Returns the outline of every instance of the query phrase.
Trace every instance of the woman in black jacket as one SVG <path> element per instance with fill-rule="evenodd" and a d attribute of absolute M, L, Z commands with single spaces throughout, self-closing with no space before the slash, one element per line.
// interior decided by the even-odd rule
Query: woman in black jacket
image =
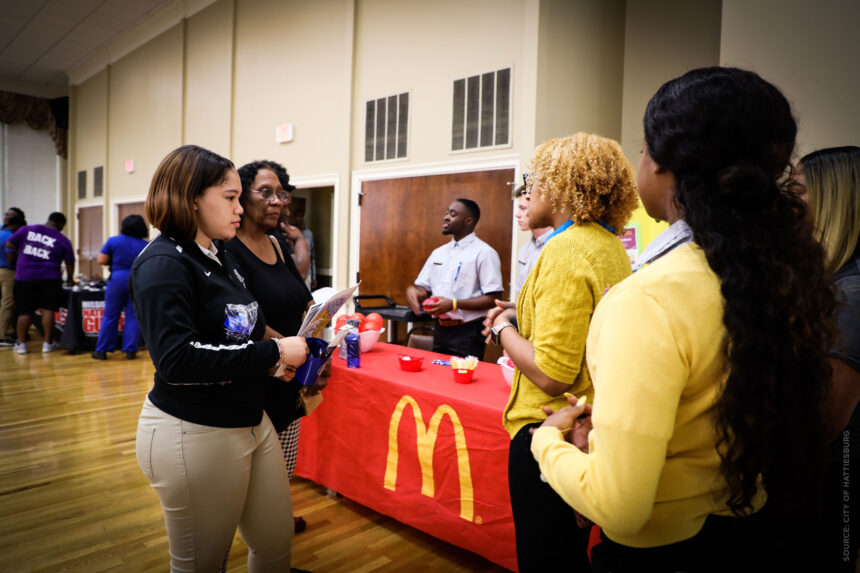
<path fill-rule="evenodd" d="M 170 153 L 157 168 L 144 206 L 149 221 L 162 232 L 137 258 L 131 270 L 130 287 L 140 328 L 156 369 L 154 385 L 145 402 L 138 426 L 136 449 L 139 465 L 161 499 L 170 547 L 171 571 L 215 571 L 224 559 L 238 525 L 249 550 L 249 571 L 272 570 L 289 571 L 293 529 L 290 493 L 277 436 L 262 407 L 269 372 L 283 366 L 288 378 L 308 355 L 304 338 L 294 337 L 264 340 L 265 318 L 245 285 L 244 276 L 220 242 L 234 237 L 243 211 L 238 199 L 242 187 L 232 162 L 198 146 L 184 146 Z"/>

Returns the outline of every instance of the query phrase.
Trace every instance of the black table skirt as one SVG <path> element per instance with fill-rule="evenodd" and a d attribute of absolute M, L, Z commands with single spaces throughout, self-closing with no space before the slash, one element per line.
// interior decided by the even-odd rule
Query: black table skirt
<path fill-rule="evenodd" d="M 105 293 L 104 289 L 87 288 L 79 290 L 64 287 L 65 300 L 55 318 L 55 334 L 62 348 L 73 352 L 90 351 L 95 348 L 104 314 L 104 305 Z M 124 313 L 119 322 L 119 332 L 121 336 L 124 319 Z"/>

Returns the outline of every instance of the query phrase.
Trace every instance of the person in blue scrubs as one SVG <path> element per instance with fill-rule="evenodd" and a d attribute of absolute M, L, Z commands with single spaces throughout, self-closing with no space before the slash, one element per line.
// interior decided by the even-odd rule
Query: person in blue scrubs
<path fill-rule="evenodd" d="M 135 358 L 138 347 L 139 329 L 133 306 L 129 294 L 129 273 L 134 260 L 147 244 L 148 226 L 141 215 L 129 215 L 121 223 L 121 234 L 109 238 L 98 255 L 98 264 L 110 265 L 111 274 L 106 286 L 104 314 L 98 339 L 95 350 L 91 355 L 96 360 L 107 360 L 107 353 L 116 349 L 119 318 L 124 309 L 125 315 L 122 343 L 122 350 L 130 361 Z"/>

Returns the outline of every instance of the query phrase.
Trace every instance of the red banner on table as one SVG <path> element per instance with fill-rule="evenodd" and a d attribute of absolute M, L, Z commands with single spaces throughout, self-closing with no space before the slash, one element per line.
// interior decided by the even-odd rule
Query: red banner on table
<path fill-rule="evenodd" d="M 484 557 L 511 570 L 516 570 L 515 540 L 508 488 L 507 469 L 509 438 L 500 421 L 510 391 L 497 364 L 479 363 L 472 384 L 455 384 L 450 366 L 431 365 L 433 359 L 446 357 L 423 351 L 380 343 L 370 352 L 361 355 L 361 369 L 347 369 L 344 361 L 335 358 L 323 403 L 310 417 L 303 419 L 296 473 L 322 484 L 363 505 Z M 399 352 L 425 357 L 423 370 L 417 373 L 400 371 L 397 359 Z"/>

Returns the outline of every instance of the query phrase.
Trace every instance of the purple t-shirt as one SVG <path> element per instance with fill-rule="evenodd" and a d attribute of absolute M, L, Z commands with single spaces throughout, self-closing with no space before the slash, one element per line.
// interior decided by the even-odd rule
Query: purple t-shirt
<path fill-rule="evenodd" d="M 54 279 L 61 279 L 61 261 L 74 262 L 74 252 L 70 241 L 61 233 L 54 228 L 39 224 L 24 226 L 12 235 L 7 241 L 17 247 L 17 259 L 15 279 L 19 281 L 30 281 Z"/>

